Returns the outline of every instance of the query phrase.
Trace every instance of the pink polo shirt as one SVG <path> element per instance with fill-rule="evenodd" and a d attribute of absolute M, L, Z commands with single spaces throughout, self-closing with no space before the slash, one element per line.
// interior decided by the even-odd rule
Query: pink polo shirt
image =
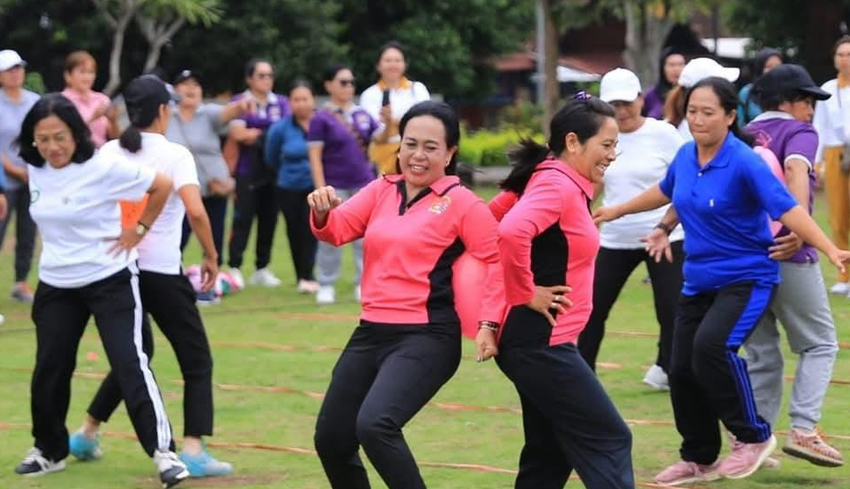
<path fill-rule="evenodd" d="M 509 306 L 521 306 L 531 301 L 535 293 L 535 286 L 569 285 L 573 289 L 568 295 L 573 304 L 565 314 L 556 315 L 557 328 L 552 329 L 549 339 L 550 346 L 566 343 L 575 343 L 591 313 L 595 261 L 599 246 L 599 236 L 589 208 L 594 192 L 591 182 L 560 160 L 548 159 L 540 164 L 519 199 L 514 193 L 504 192 L 493 199 L 490 206 L 492 212 L 501 218 L 499 226 L 499 246 L 504 273 L 506 299 Z M 512 327 L 509 320 L 505 326 Z"/>
<path fill-rule="evenodd" d="M 65 88 L 61 93 L 75 105 L 84 122 L 86 122 L 91 132 L 91 138 L 97 148 L 100 148 L 107 140 L 107 135 L 109 122 L 106 116 L 102 116 L 90 121 L 91 117 L 102 107 L 108 107 L 110 103 L 109 97 L 104 94 L 99 92 L 91 91 L 87 94 L 83 95 L 69 88 Z"/>
<path fill-rule="evenodd" d="M 402 175 L 388 175 L 373 181 L 340 206 L 329 213 L 324 227 L 316 227 L 315 216 L 311 213 L 311 226 L 318 239 L 338 246 L 363 237 L 362 320 L 379 323 L 414 325 L 441 324 L 460 324 L 454 305 L 454 296 L 464 291 L 454 291 L 452 285 L 452 265 L 465 250 L 488 265 L 488 277 L 484 284 L 499 284 L 486 288 L 479 318 L 501 323 L 504 312 L 497 242 L 497 223 L 482 200 L 461 185 L 455 176 L 443 177 L 415 196 L 407 196 Z"/>

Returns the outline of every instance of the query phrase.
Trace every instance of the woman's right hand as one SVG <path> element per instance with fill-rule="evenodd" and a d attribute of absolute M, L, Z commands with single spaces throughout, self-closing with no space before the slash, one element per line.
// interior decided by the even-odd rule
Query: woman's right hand
<path fill-rule="evenodd" d="M 595 210 L 593 214 L 594 223 L 598 225 L 605 222 L 609 222 L 617 219 L 622 216 L 617 207 L 615 206 L 611 206 L 607 207 L 601 207 Z"/>
<path fill-rule="evenodd" d="M 574 304 L 563 295 L 572 291 L 571 286 L 553 286 L 549 287 L 535 286 L 535 294 L 531 301 L 526 304 L 527 307 L 540 313 L 548 320 L 554 328 L 557 324 L 550 310 L 554 310 L 562 314 L 566 313 L 566 307 L 570 307 Z"/>
<path fill-rule="evenodd" d="M 336 195 L 335 190 L 332 186 L 323 186 L 310 193 L 307 198 L 308 204 L 318 219 L 324 219 L 331 210 L 337 207 L 342 203 L 342 199 Z"/>

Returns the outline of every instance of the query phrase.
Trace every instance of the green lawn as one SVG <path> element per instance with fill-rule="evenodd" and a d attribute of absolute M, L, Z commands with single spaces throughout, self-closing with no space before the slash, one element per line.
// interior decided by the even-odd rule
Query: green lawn
<path fill-rule="evenodd" d="M 215 356 L 216 436 L 209 441 L 222 444 L 211 448 L 219 458 L 232 462 L 237 469 L 231 478 L 185 482 L 185 487 L 293 488 L 328 488 L 318 459 L 311 452 L 314 421 L 320 402 L 313 394 L 324 391 L 339 351 L 357 323 L 358 306 L 352 298 L 350 255 L 345 255 L 345 272 L 338 291 L 341 304 L 318 309 L 309 298 L 295 293 L 283 225 L 279 227 L 272 267 L 287 283 L 278 289 L 250 289 L 202 311 Z M 502 408 L 488 411 L 449 409 L 435 405 L 427 406 L 404 431 L 430 488 L 511 488 L 514 480 L 510 473 L 438 466 L 429 464 L 476 464 L 514 471 L 523 439 L 517 394 L 492 362 L 476 364 L 471 341 L 464 344 L 464 359 L 456 376 L 436 397 L 435 403 Z M 3 287 L 0 308 L 7 320 L 0 328 L 0 488 L 93 489 L 157 488 L 153 465 L 128 435 L 133 432 L 123 407 L 108 425 L 102 444 L 105 455 L 101 461 L 86 464 L 69 460 L 67 471 L 29 481 L 13 474 L 13 469 L 30 446 L 29 381 L 34 355 L 34 334 L 27 307 L 10 302 Z M 616 366 L 599 370 L 601 379 L 624 417 L 631 421 L 634 434 L 634 464 L 638 481 L 645 482 L 677 457 L 678 440 L 667 395 L 649 390 L 639 381 L 655 356 L 655 325 L 650 288 L 639 281 L 646 274 L 641 267 L 631 278 L 611 316 L 600 360 Z M 760 472 L 745 481 L 722 481 L 700 486 L 738 488 L 792 488 L 816 486 L 850 489 L 850 468 L 825 469 L 779 454 L 781 469 Z M 154 369 L 162 388 L 176 433 L 182 433 L 182 416 L 180 374 L 169 345 L 158 335 Z M 825 403 L 823 425 L 837 447 L 850 456 L 850 385 L 833 385 Z M 78 357 L 79 374 L 102 374 L 108 367 L 93 325 L 85 334 Z M 99 383 L 89 375 L 75 377 L 68 427 L 76 430 Z M 840 339 L 850 343 L 847 321 L 850 299 L 832 298 Z M 834 379 L 850 379 L 850 351 L 842 349 L 835 370 Z M 11 287 L 11 241 L 4 248 L 0 262 L 0 276 L 7 277 L 6 287 Z M 193 241 L 186 264 L 197 262 L 198 248 Z M 788 356 L 786 372 L 792 374 L 797 362 Z M 373 487 L 384 487 L 376 473 L 371 472 Z M 834 280 L 835 271 L 824 268 L 828 284 Z M 787 430 L 787 416 L 783 416 L 777 430 Z M 246 277 L 254 270 L 249 266 L 244 270 Z M 568 486 L 581 487 L 577 480 Z M 89 351 L 98 355 L 89 360 Z"/>

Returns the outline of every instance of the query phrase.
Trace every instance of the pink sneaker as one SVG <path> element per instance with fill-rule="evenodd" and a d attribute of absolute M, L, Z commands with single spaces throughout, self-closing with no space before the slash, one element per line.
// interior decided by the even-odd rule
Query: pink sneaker
<path fill-rule="evenodd" d="M 667 468 L 654 477 L 654 481 L 659 484 L 670 486 L 675 486 L 688 483 L 714 481 L 721 477 L 719 469 L 721 463 L 717 461 L 710 465 L 702 465 L 692 462 L 681 460 Z"/>
<path fill-rule="evenodd" d="M 732 479 L 741 479 L 749 476 L 759 469 L 771 453 L 776 449 L 777 443 L 776 437 L 772 435 L 769 439 L 760 443 L 744 443 L 739 441 L 735 441 L 732 448 L 732 452 L 724 459 L 720 465 L 720 474 L 724 477 Z"/>

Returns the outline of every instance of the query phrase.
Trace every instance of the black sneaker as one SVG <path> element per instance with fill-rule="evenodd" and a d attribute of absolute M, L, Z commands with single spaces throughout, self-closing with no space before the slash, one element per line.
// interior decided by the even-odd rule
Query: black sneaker
<path fill-rule="evenodd" d="M 15 473 L 28 477 L 34 477 L 44 475 L 53 472 L 61 471 L 65 469 L 65 460 L 53 461 L 43 457 L 41 450 L 37 448 L 33 447 L 28 453 L 21 463 L 15 469 Z"/>
<path fill-rule="evenodd" d="M 153 459 L 158 469 L 161 481 L 165 489 L 175 486 L 183 480 L 189 477 L 190 473 L 185 465 L 174 452 L 170 451 L 164 452 L 157 449 L 154 453 Z"/>

